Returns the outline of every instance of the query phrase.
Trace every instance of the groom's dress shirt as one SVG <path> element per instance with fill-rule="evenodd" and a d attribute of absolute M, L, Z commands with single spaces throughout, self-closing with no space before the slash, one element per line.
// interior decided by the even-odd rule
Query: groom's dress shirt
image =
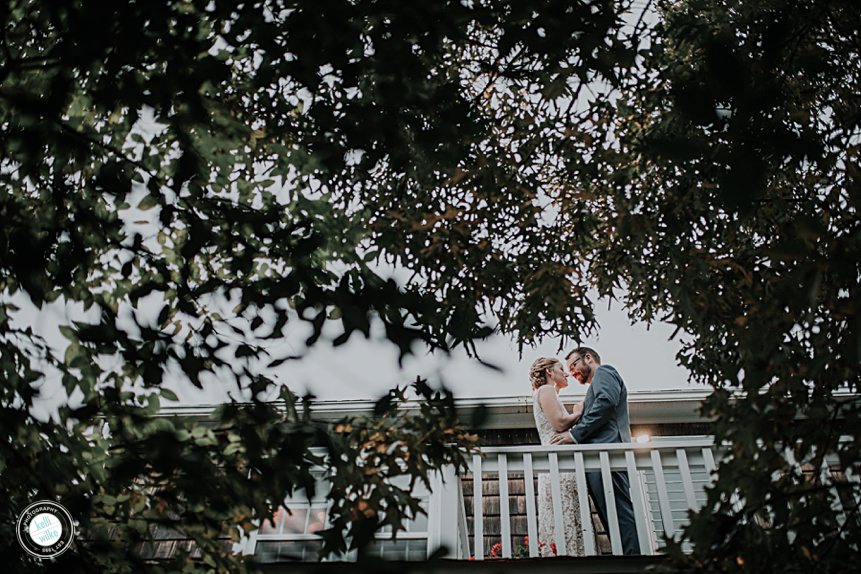
<path fill-rule="evenodd" d="M 630 442 L 630 427 L 627 403 L 627 390 L 621 377 L 614 367 L 602 364 L 596 369 L 586 394 L 583 415 L 575 426 L 570 429 L 570 434 L 576 443 L 607 443 Z"/>

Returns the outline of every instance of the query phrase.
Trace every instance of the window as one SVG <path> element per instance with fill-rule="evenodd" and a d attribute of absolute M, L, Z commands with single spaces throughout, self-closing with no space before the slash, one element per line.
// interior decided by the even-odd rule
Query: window
<path fill-rule="evenodd" d="M 322 544 L 316 533 L 329 527 L 326 496 L 329 485 L 322 479 L 318 482 L 314 498 L 309 501 L 304 491 L 300 491 L 285 499 L 285 505 L 274 514 L 272 522 L 266 521 L 252 537 L 250 543 L 257 562 L 276 562 L 291 561 L 312 562 L 320 560 L 319 554 Z M 391 540 L 391 527 L 385 527 L 376 535 L 377 541 L 369 551 L 387 560 L 423 560 L 427 558 L 428 548 L 428 515 L 420 515 L 404 523 L 408 531 L 399 533 L 396 540 Z M 428 508 L 429 492 L 419 484 L 413 494 L 420 498 L 423 508 Z M 325 560 L 355 560 L 354 552 L 343 556 L 332 556 Z"/>

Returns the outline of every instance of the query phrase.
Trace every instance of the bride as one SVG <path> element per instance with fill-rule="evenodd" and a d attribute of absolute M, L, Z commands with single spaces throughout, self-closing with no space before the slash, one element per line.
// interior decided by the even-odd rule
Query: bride
<path fill-rule="evenodd" d="M 566 373 L 560 361 L 554 358 L 541 357 L 534 361 L 530 370 L 530 379 L 533 390 L 533 413 L 542 445 L 549 445 L 551 437 L 557 432 L 565 431 L 572 427 L 582 415 L 583 403 L 575 405 L 571 414 L 568 413 L 558 396 L 561 389 L 568 386 Z M 575 473 L 559 473 L 566 554 L 570 556 L 585 556 L 585 551 L 582 537 L 580 507 L 575 477 Z M 555 535 L 550 475 L 540 472 L 538 487 L 538 531 L 541 556 L 551 556 L 555 554 Z M 548 546 L 553 544 L 553 550 Z"/>

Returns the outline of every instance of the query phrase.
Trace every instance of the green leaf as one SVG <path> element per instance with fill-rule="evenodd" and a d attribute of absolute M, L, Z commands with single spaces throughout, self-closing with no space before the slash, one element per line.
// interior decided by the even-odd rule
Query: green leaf
<path fill-rule="evenodd" d="M 159 199 L 153 195 L 145 195 L 139 203 L 136 208 L 142 211 L 146 211 L 155 207 L 159 205 Z"/>
<path fill-rule="evenodd" d="M 74 363 L 76 359 L 82 356 L 82 350 L 80 345 L 76 340 L 68 346 L 64 355 L 64 363 L 70 366 Z"/>
<path fill-rule="evenodd" d="M 75 329 L 68 325 L 59 325 L 58 327 L 61 333 L 64 337 L 70 341 L 75 342 L 78 340 L 77 333 Z"/>

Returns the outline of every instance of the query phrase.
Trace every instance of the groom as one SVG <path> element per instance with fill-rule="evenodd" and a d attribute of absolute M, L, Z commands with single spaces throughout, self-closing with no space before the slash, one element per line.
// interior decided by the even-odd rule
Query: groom
<path fill-rule="evenodd" d="M 582 444 L 630 442 L 630 433 L 626 386 L 615 368 L 609 365 L 602 365 L 598 353 L 593 349 L 586 347 L 577 347 L 566 356 L 568 370 L 580 383 L 590 385 L 586 395 L 583 414 L 578 423 L 567 432 L 557 434 L 551 438 L 551 444 Z M 611 472 L 622 547 L 625 555 L 640 555 L 640 550 L 627 472 Z M 588 488 L 605 529 L 609 534 L 609 525 L 601 472 L 587 472 L 586 477 Z"/>

